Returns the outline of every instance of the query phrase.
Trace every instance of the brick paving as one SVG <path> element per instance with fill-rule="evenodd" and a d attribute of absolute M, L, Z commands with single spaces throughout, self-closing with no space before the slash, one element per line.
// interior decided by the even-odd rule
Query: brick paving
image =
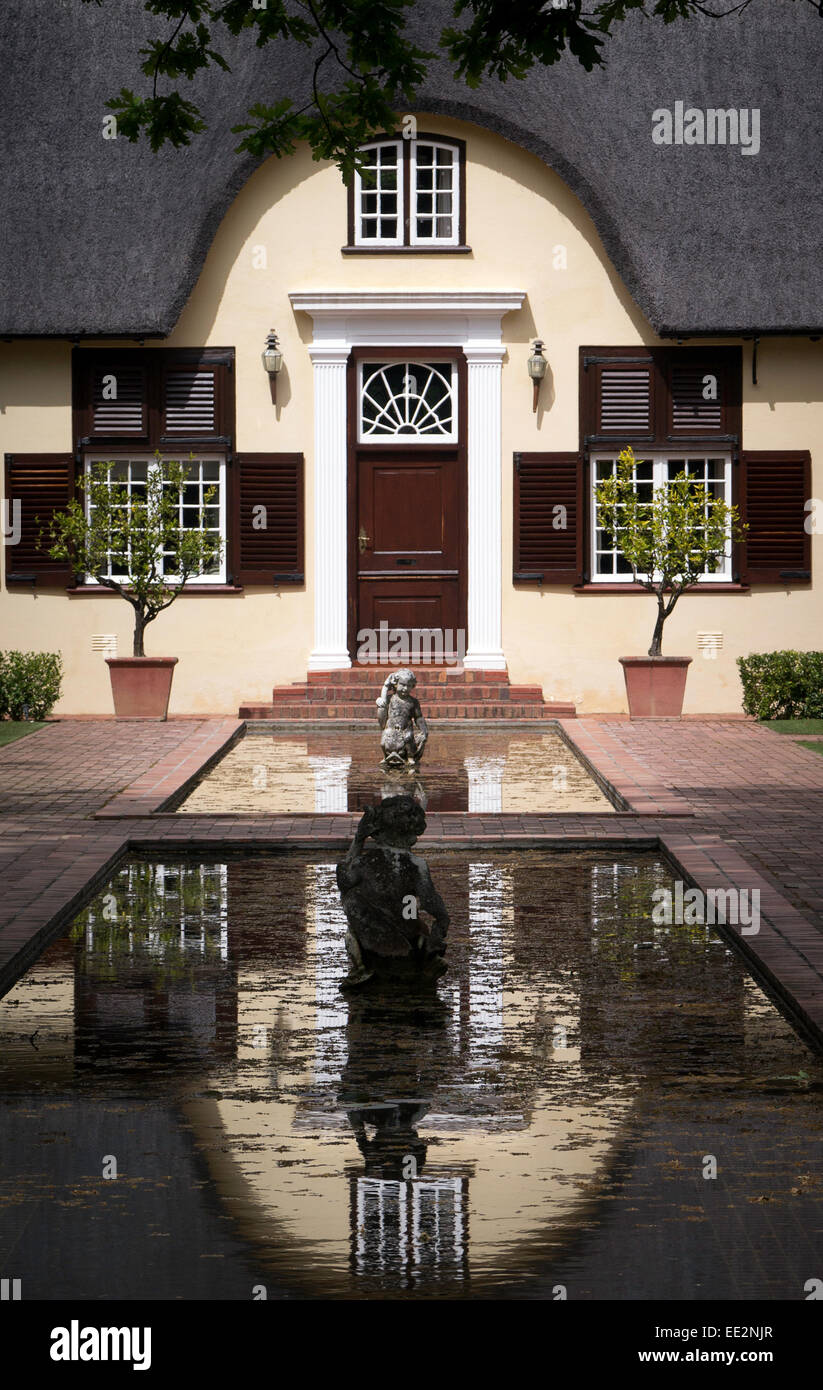
<path fill-rule="evenodd" d="M 692 832 L 695 840 L 701 832 L 719 835 L 752 865 L 823 933 L 823 756 L 753 722 L 602 721 L 564 721 L 567 734 L 636 810 L 648 811 L 688 807 L 701 825 Z"/>
<path fill-rule="evenodd" d="M 820 1044 L 823 1034 L 823 757 L 747 720 L 631 721 L 605 718 L 560 721 L 565 736 L 624 799 L 628 814 L 507 814 L 430 813 L 424 844 L 576 847 L 595 844 L 662 849 L 688 882 L 704 888 L 759 889 L 761 896 L 761 928 L 757 935 L 736 938 L 755 968 Z M 5 991 L 72 916 L 90 888 L 105 881 L 118 859 L 131 849 L 195 848 L 214 853 L 222 847 L 342 848 L 351 838 L 357 815 L 188 816 L 163 813 L 198 772 L 221 755 L 242 732 L 242 722 L 228 718 L 121 724 L 110 721 L 60 721 L 0 751 L 0 995 Z"/>
<path fill-rule="evenodd" d="M 58 814 L 72 820 L 94 814 L 117 793 L 140 784 L 145 791 L 205 745 L 207 758 L 213 753 L 210 744 L 221 729 L 227 739 L 243 727 L 237 720 L 197 720 L 118 724 L 113 721 L 59 721 L 0 749 L 0 813 L 7 831 L 9 816 L 24 822 Z"/>

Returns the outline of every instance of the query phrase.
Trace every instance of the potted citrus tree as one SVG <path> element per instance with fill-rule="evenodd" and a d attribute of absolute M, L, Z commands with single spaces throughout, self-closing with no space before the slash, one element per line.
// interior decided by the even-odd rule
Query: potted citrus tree
<path fill-rule="evenodd" d="M 80 494 L 53 518 L 48 538 L 50 557 L 69 562 L 75 572 L 122 596 L 134 609 L 133 656 L 107 659 L 117 719 L 166 719 L 176 657 L 147 657 L 144 648 L 144 629 L 177 599 L 190 579 L 213 571 L 222 554 L 222 537 L 205 524 L 216 489 L 206 490 L 196 517 L 198 525 L 182 526 L 180 498 L 189 480 L 187 465 L 180 460 L 164 460 L 156 453 L 154 464 L 147 468 L 145 481 L 136 484 L 117 477 L 117 465 L 115 461 L 94 463 L 78 482 Z"/>
<path fill-rule="evenodd" d="M 639 497 L 635 480 L 636 459 L 630 446 L 621 451 L 615 472 L 600 481 L 594 489 L 599 523 L 615 540 L 616 546 L 629 564 L 635 581 L 655 595 L 658 609 L 648 655 L 621 657 L 631 717 L 673 717 L 681 714 L 690 657 L 662 655 L 663 627 L 683 592 L 716 567 L 725 556 L 730 541 L 743 538 L 737 509 L 721 498 L 709 496 L 701 479 L 690 477 L 684 469 L 646 500 Z"/>

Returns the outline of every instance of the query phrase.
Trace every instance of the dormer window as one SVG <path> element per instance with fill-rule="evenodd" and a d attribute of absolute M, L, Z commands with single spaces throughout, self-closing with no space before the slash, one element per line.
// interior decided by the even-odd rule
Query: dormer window
<path fill-rule="evenodd" d="M 403 161 L 403 145 L 401 141 L 392 141 L 368 146 L 361 151 L 364 161 L 360 170 L 355 172 L 355 244 L 402 245 L 405 223 Z"/>
<path fill-rule="evenodd" d="M 412 140 L 384 137 L 361 147 L 361 166 L 355 171 L 349 186 L 349 245 L 343 248 L 348 253 L 370 251 L 388 253 L 439 251 L 468 251 L 465 241 L 465 175 L 463 142 L 423 134 Z"/>
<path fill-rule="evenodd" d="M 411 171 L 411 214 L 410 241 L 412 245 L 453 245 L 458 243 L 459 197 L 459 166 L 458 153 L 454 146 L 434 141 L 413 141 L 410 149 Z"/>

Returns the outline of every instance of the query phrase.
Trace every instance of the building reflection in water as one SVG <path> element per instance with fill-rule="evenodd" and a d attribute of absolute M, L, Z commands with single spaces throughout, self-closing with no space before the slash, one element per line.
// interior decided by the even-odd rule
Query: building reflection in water
<path fill-rule="evenodd" d="M 74 1019 L 60 990 L 59 1026 L 74 1033 L 64 1064 L 110 1086 L 121 1076 L 178 1104 L 218 1192 L 250 1243 L 278 1253 L 296 1287 L 381 1293 L 492 1278 L 505 1254 L 577 1224 L 621 1143 L 641 1084 L 668 1067 L 680 1072 L 693 1058 L 742 1067 L 754 1056 L 759 1017 L 772 1012 L 722 942 L 707 928 L 654 928 L 648 915 L 652 888 L 669 880 L 666 868 L 650 858 L 486 852 L 482 858 L 444 850 L 430 856 L 432 873 L 451 913 L 447 973 L 427 1001 L 343 996 L 338 990 L 346 925 L 331 864 L 292 854 L 208 864 L 130 861 L 74 924 Z M 44 1018 L 40 1040 L 53 1075 L 57 1056 Z M 3 1037 L 4 1051 L 15 1057 L 16 1041 Z M 29 1018 L 22 981 L 20 1019 Z"/>
<path fill-rule="evenodd" d="M 429 997 L 410 999 L 395 992 L 347 997 L 346 1056 L 336 1100 L 345 1113 L 362 1157 L 362 1170 L 348 1173 L 351 1241 L 351 1269 L 356 1276 L 372 1276 L 376 1270 L 394 1270 L 401 1282 L 411 1286 L 424 1268 L 430 1277 L 464 1278 L 468 1271 L 468 1188 L 471 1166 L 427 1165 L 430 1143 L 419 1134 L 419 1126 L 432 1108 L 439 1088 L 454 1082 L 459 1062 L 448 1004 L 433 989 Z"/>
<path fill-rule="evenodd" d="M 375 721 L 374 731 L 346 730 L 339 732 L 334 753 L 329 752 L 328 734 L 306 732 L 301 738 L 292 733 L 247 733 L 202 778 L 177 809 L 184 814 L 333 814 L 362 811 L 381 795 L 379 732 Z M 530 732 L 484 728 L 481 748 L 476 732 L 458 722 L 452 726 L 435 725 L 420 768 L 426 809 L 432 812 L 458 811 L 485 814 L 590 811 L 609 816 L 615 808 L 558 732 L 536 728 Z"/>
<path fill-rule="evenodd" d="M 171 864 L 132 860 L 116 874 L 106 890 L 86 910 L 74 930 L 75 939 L 83 941 L 76 968 L 77 1034 L 75 1054 L 78 1064 L 114 1057 L 127 1066 L 137 1044 L 138 1065 L 149 1056 L 158 1060 L 170 1054 L 179 1040 L 181 1065 L 230 1054 L 234 1044 L 236 1016 L 235 971 L 229 944 L 228 865 L 219 863 L 186 862 Z"/>
<path fill-rule="evenodd" d="M 375 1272 L 394 1272 L 402 1284 L 413 1286 L 416 1278 L 424 1272 L 429 1279 L 445 1278 L 450 1282 L 468 1278 L 468 1178 L 448 1178 L 392 1180 L 359 1176 L 351 1178 L 353 1269 L 354 1275 L 371 1277 Z"/>

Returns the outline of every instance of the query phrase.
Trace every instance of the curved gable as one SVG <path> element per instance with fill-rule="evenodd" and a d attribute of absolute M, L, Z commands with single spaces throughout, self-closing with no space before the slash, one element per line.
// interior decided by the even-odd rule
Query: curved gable
<path fill-rule="evenodd" d="M 823 102 L 819 77 L 823 23 L 809 7 L 771 0 L 737 18 L 666 25 L 635 19 L 616 29 L 605 69 L 586 74 L 573 59 L 533 72 L 525 82 L 487 83 L 476 93 L 436 70 L 417 100 L 418 108 L 475 122 L 532 151 L 561 176 L 587 209 L 622 280 L 659 334 L 715 334 L 820 331 L 823 321 L 823 278 L 819 273 L 823 197 L 820 133 Z M 211 73 L 193 89 L 210 128 L 188 148 L 152 154 L 147 146 L 102 138 L 106 99 L 122 85 L 138 84 L 138 50 L 155 27 L 138 0 L 98 7 L 29 0 L 25 21 L 5 13 L 0 20 L 5 79 L 0 93 L 6 214 L 0 259 L 0 333 L 6 336 L 168 336 L 194 286 L 218 225 L 258 161 L 236 154 L 231 126 L 242 120 L 251 102 L 271 91 L 274 56 L 297 89 L 309 66 L 306 53 L 236 43 L 232 74 Z M 653 111 L 687 107 L 759 110 L 760 151 L 746 155 L 739 145 L 658 145 L 652 139 Z M 429 0 L 418 6 L 414 23 L 430 32 L 447 8 Z"/>

